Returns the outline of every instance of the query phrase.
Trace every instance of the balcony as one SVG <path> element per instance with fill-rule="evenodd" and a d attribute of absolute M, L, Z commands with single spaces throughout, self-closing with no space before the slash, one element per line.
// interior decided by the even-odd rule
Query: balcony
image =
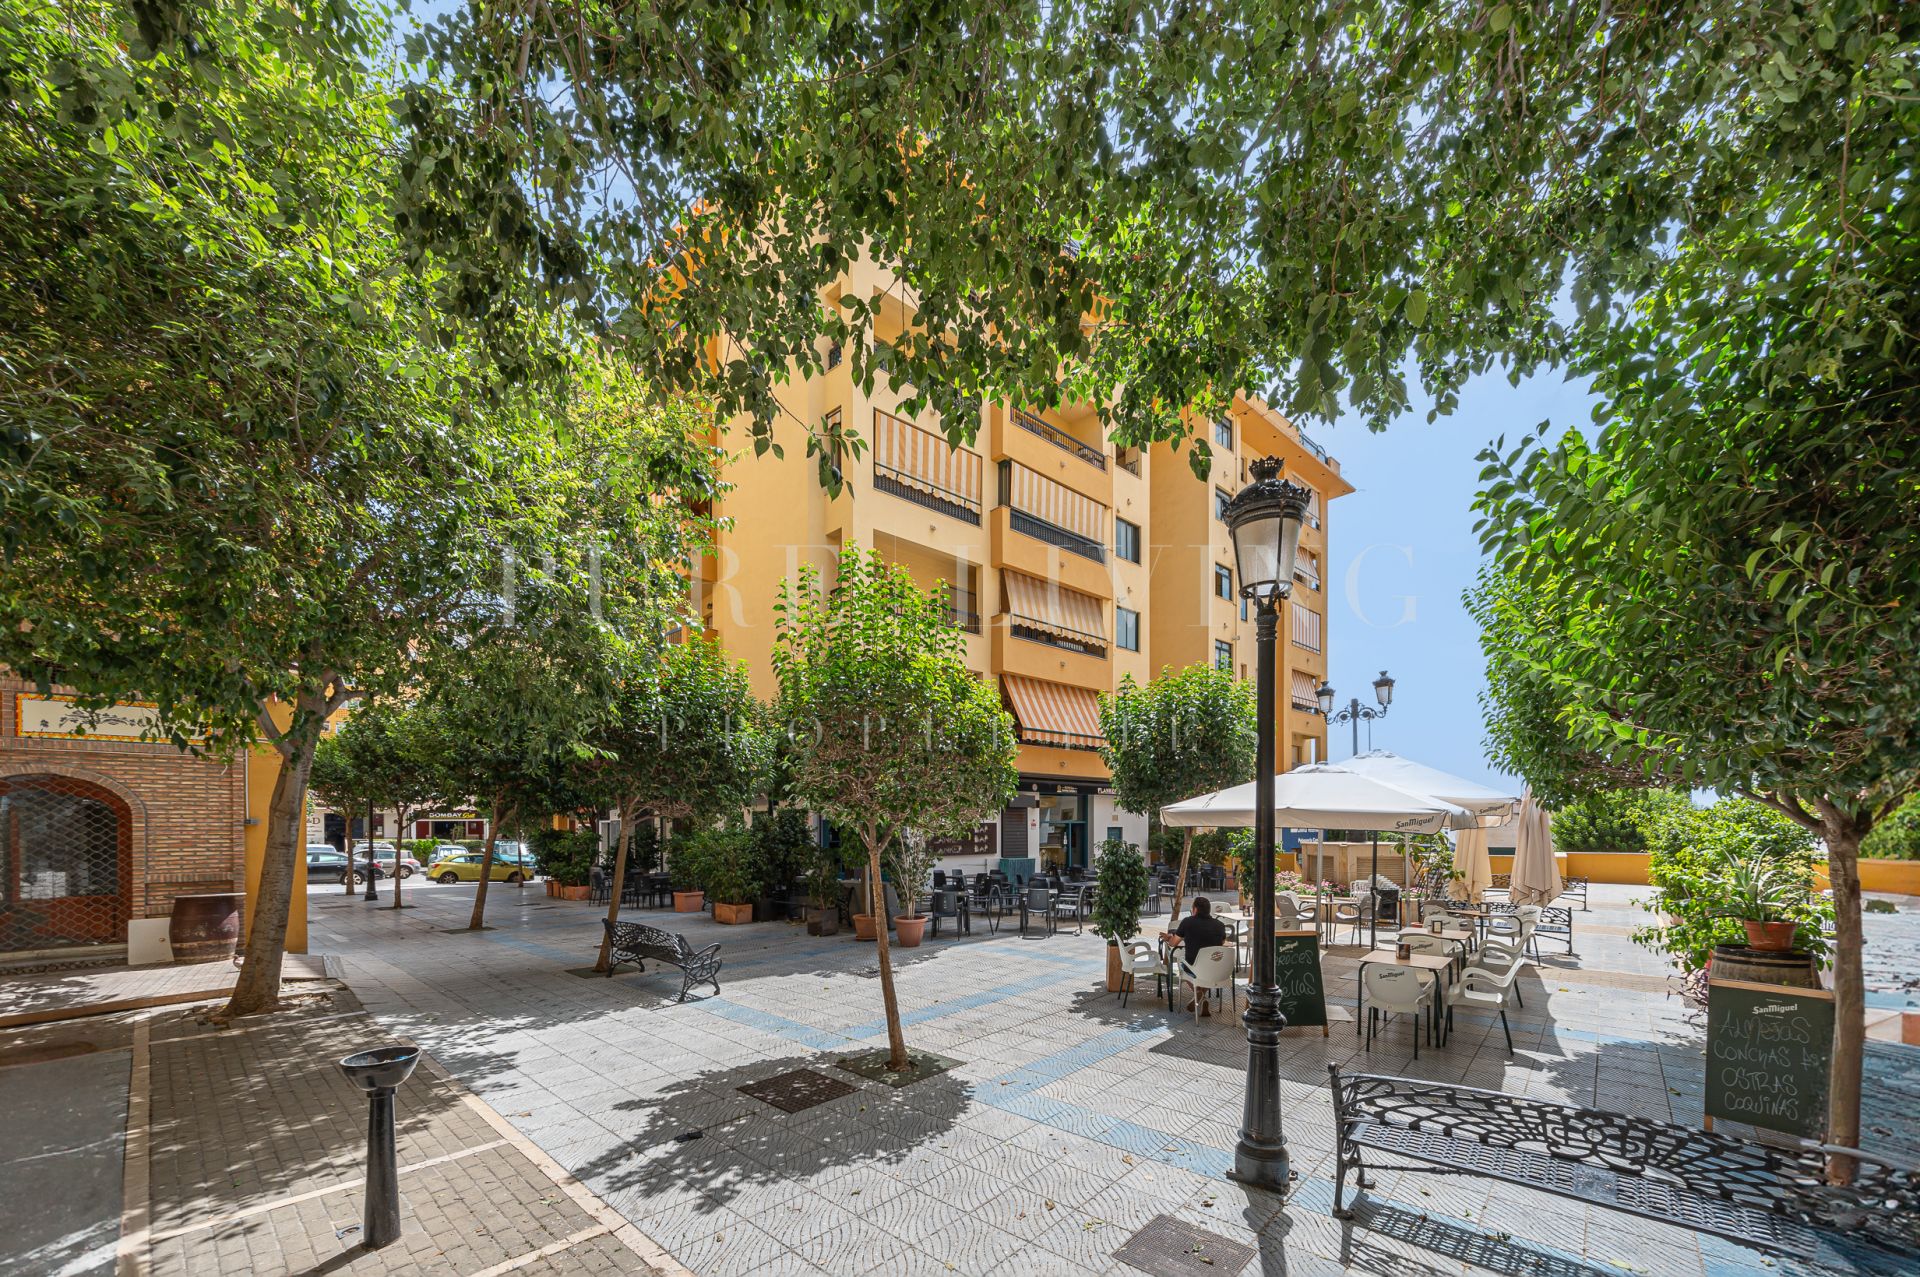
<path fill-rule="evenodd" d="M 982 523 L 981 505 L 958 494 L 932 488 L 925 481 L 882 464 L 876 460 L 874 464 L 874 489 L 898 497 L 938 513 L 978 526 Z"/>
<path fill-rule="evenodd" d="M 1063 430 L 1024 410 L 1015 409 L 1012 415 L 1015 424 L 1102 471 L 1106 471 L 1106 457 L 1101 450 L 1080 440 Z"/>
<path fill-rule="evenodd" d="M 977 635 L 982 633 L 982 619 L 979 612 L 956 608 L 953 611 L 953 621 L 956 627 L 967 633 Z"/>
<path fill-rule="evenodd" d="M 1099 563 L 1105 563 L 1105 548 L 1102 544 L 1026 513 L 1013 507 L 1010 511 L 1010 526 L 1016 531 Z"/>
<path fill-rule="evenodd" d="M 946 438 L 895 415 L 875 409 L 873 425 L 873 484 L 875 489 L 979 527 L 982 521 L 982 459 L 976 452 L 952 446 Z"/>

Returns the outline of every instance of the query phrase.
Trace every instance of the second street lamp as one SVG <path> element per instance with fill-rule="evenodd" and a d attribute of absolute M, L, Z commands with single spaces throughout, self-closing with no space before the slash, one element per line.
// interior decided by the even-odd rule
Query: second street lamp
<path fill-rule="evenodd" d="M 1234 1153 L 1234 1177 L 1241 1182 L 1282 1193 L 1288 1188 L 1289 1166 L 1280 1102 L 1280 1033 L 1287 1023 L 1279 1008 L 1274 934 L 1275 822 L 1274 808 L 1276 653 L 1279 602 L 1290 594 L 1301 531 L 1311 495 L 1308 488 L 1280 479 L 1281 462 L 1265 457 L 1252 463 L 1253 481 L 1234 496 L 1222 512 L 1233 539 L 1243 597 L 1255 603 L 1257 730 L 1254 836 L 1256 861 L 1250 973 L 1245 1018 L 1249 1055 L 1242 1126 Z"/>

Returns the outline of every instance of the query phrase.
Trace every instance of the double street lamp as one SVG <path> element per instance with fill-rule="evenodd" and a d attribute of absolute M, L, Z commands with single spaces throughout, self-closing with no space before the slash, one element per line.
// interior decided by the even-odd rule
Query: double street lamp
<path fill-rule="evenodd" d="M 1383 669 L 1373 685 L 1379 708 L 1363 706 L 1357 696 L 1350 699 L 1349 705 L 1336 713 L 1333 708 L 1336 693 L 1330 684 L 1323 682 L 1316 692 L 1318 711 L 1328 724 L 1352 723 L 1352 753 L 1359 754 L 1359 728 L 1362 721 L 1369 722 L 1386 717 L 1390 706 L 1395 681 Z"/>
<path fill-rule="evenodd" d="M 1290 594 L 1301 532 L 1311 494 L 1308 488 L 1279 478 L 1281 462 L 1265 457 L 1252 463 L 1253 481 L 1233 497 L 1223 512 L 1233 540 L 1243 596 L 1255 604 L 1257 729 L 1254 836 L 1256 859 L 1252 956 L 1245 1019 L 1249 1053 L 1242 1126 L 1234 1155 L 1234 1177 L 1241 1182 L 1278 1192 L 1288 1188 L 1289 1166 L 1280 1105 L 1280 1033 L 1287 1023 L 1279 1009 L 1274 933 L 1275 819 L 1274 809 L 1276 650 L 1279 603 Z"/>

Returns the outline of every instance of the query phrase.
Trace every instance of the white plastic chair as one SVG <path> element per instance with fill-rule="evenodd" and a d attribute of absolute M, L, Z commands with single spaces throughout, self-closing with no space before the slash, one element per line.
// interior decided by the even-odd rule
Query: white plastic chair
<path fill-rule="evenodd" d="M 1150 976 L 1154 978 L 1158 995 L 1164 970 L 1157 947 L 1153 942 L 1137 938 L 1124 943 L 1123 969 L 1126 979 L 1121 994 L 1121 1006 L 1126 1007 L 1129 996 L 1143 977 Z"/>
<path fill-rule="evenodd" d="M 1498 1013 L 1505 1037 L 1509 1056 L 1513 1055 L 1513 1044 L 1506 1014 L 1507 1000 L 1517 992 L 1511 977 L 1517 966 L 1510 970 L 1504 982 L 1492 973 L 1482 969 L 1470 968 L 1447 992 L 1447 1030 L 1451 1032 L 1454 1007 L 1463 1006 Z"/>
<path fill-rule="evenodd" d="M 1177 962 L 1177 978 L 1192 984 L 1195 991 L 1194 1011 L 1196 1022 L 1199 1017 L 1200 999 L 1224 989 L 1229 995 L 1230 1009 L 1237 1011 L 1234 950 L 1228 946 L 1213 946 L 1198 950 L 1191 965 L 1183 958 Z"/>
<path fill-rule="evenodd" d="M 1495 982 L 1501 987 L 1512 991 L 1512 996 L 1517 1004 L 1524 1005 L 1517 982 L 1521 969 L 1525 962 L 1525 955 L 1518 950 L 1501 947 L 1483 949 L 1479 957 L 1467 967 L 1465 974 L 1476 974 Z"/>
<path fill-rule="evenodd" d="M 1422 1014 L 1428 1017 L 1428 1030 L 1432 1029 L 1432 995 L 1434 980 L 1433 974 L 1410 968 L 1387 966 L 1375 963 L 1361 968 L 1368 1017 L 1365 1049 L 1369 1051 L 1379 1017 L 1402 1013 L 1413 1016 L 1414 1038 L 1414 1057 L 1417 1061 Z"/>

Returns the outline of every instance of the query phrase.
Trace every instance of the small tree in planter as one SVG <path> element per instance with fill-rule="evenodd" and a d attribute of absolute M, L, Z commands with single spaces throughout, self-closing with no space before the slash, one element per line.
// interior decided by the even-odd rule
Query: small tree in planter
<path fill-rule="evenodd" d="M 790 785 L 796 797 L 864 846 L 871 901 L 883 901 L 881 861 L 898 830 L 915 829 L 945 835 L 962 833 L 1005 806 L 1017 783 L 1012 725 L 994 687 L 970 673 L 949 598 L 924 594 L 905 570 L 850 546 L 840 557 L 835 585 L 823 593 L 816 569 L 803 567 L 798 581 L 783 586 L 774 664 L 781 688 L 781 713 L 789 731 Z M 906 1047 L 883 919 L 875 932 L 889 1039 L 888 1070 L 901 1073 L 915 1067 Z"/>
<path fill-rule="evenodd" d="M 581 900 L 586 898 L 593 864 L 599 853 L 598 836 L 589 830 L 561 830 L 542 828 L 534 831 L 528 840 L 540 873 L 556 887 L 555 894 L 564 899 Z"/>
<path fill-rule="evenodd" d="M 1096 861 L 1097 887 L 1092 913 L 1093 931 L 1107 940 L 1107 987 L 1110 992 L 1121 992 L 1127 977 L 1122 969 L 1120 945 L 1139 934 L 1141 913 L 1147 901 L 1149 885 L 1145 861 L 1138 847 L 1120 840 L 1108 839 L 1103 842 Z"/>
<path fill-rule="evenodd" d="M 1157 827 L 1163 805 L 1244 782 L 1253 777 L 1257 739 L 1253 689 L 1211 665 L 1197 664 L 1179 671 L 1165 670 L 1144 687 L 1125 676 L 1114 695 L 1101 697 L 1102 757 L 1112 776 L 1117 802 L 1122 809 L 1144 815 Z M 1171 915 L 1178 921 L 1194 840 L 1193 830 L 1185 829 Z"/>
<path fill-rule="evenodd" d="M 752 900 L 759 880 L 757 842 L 750 830 L 736 818 L 720 829 L 704 831 L 694 837 L 702 846 L 701 854 L 705 867 L 707 892 L 712 898 L 714 919 L 718 922 L 729 924 L 749 923 L 754 920 Z"/>
<path fill-rule="evenodd" d="M 752 827 L 755 850 L 756 888 L 760 904 L 760 917 L 770 920 L 788 902 L 794 882 L 808 873 L 813 849 L 805 813 L 793 808 L 784 808 L 756 815 Z"/>
<path fill-rule="evenodd" d="M 673 911 L 685 913 L 701 912 L 704 908 L 710 868 L 710 861 L 704 841 L 698 834 L 668 842 L 665 858 L 673 897 Z"/>
<path fill-rule="evenodd" d="M 918 830 L 903 830 L 895 840 L 887 864 L 894 877 L 904 913 L 893 920 L 896 939 L 903 948 L 917 947 L 923 938 L 927 920 L 917 912 L 917 903 L 922 884 L 927 883 L 939 856 L 933 842 Z"/>

